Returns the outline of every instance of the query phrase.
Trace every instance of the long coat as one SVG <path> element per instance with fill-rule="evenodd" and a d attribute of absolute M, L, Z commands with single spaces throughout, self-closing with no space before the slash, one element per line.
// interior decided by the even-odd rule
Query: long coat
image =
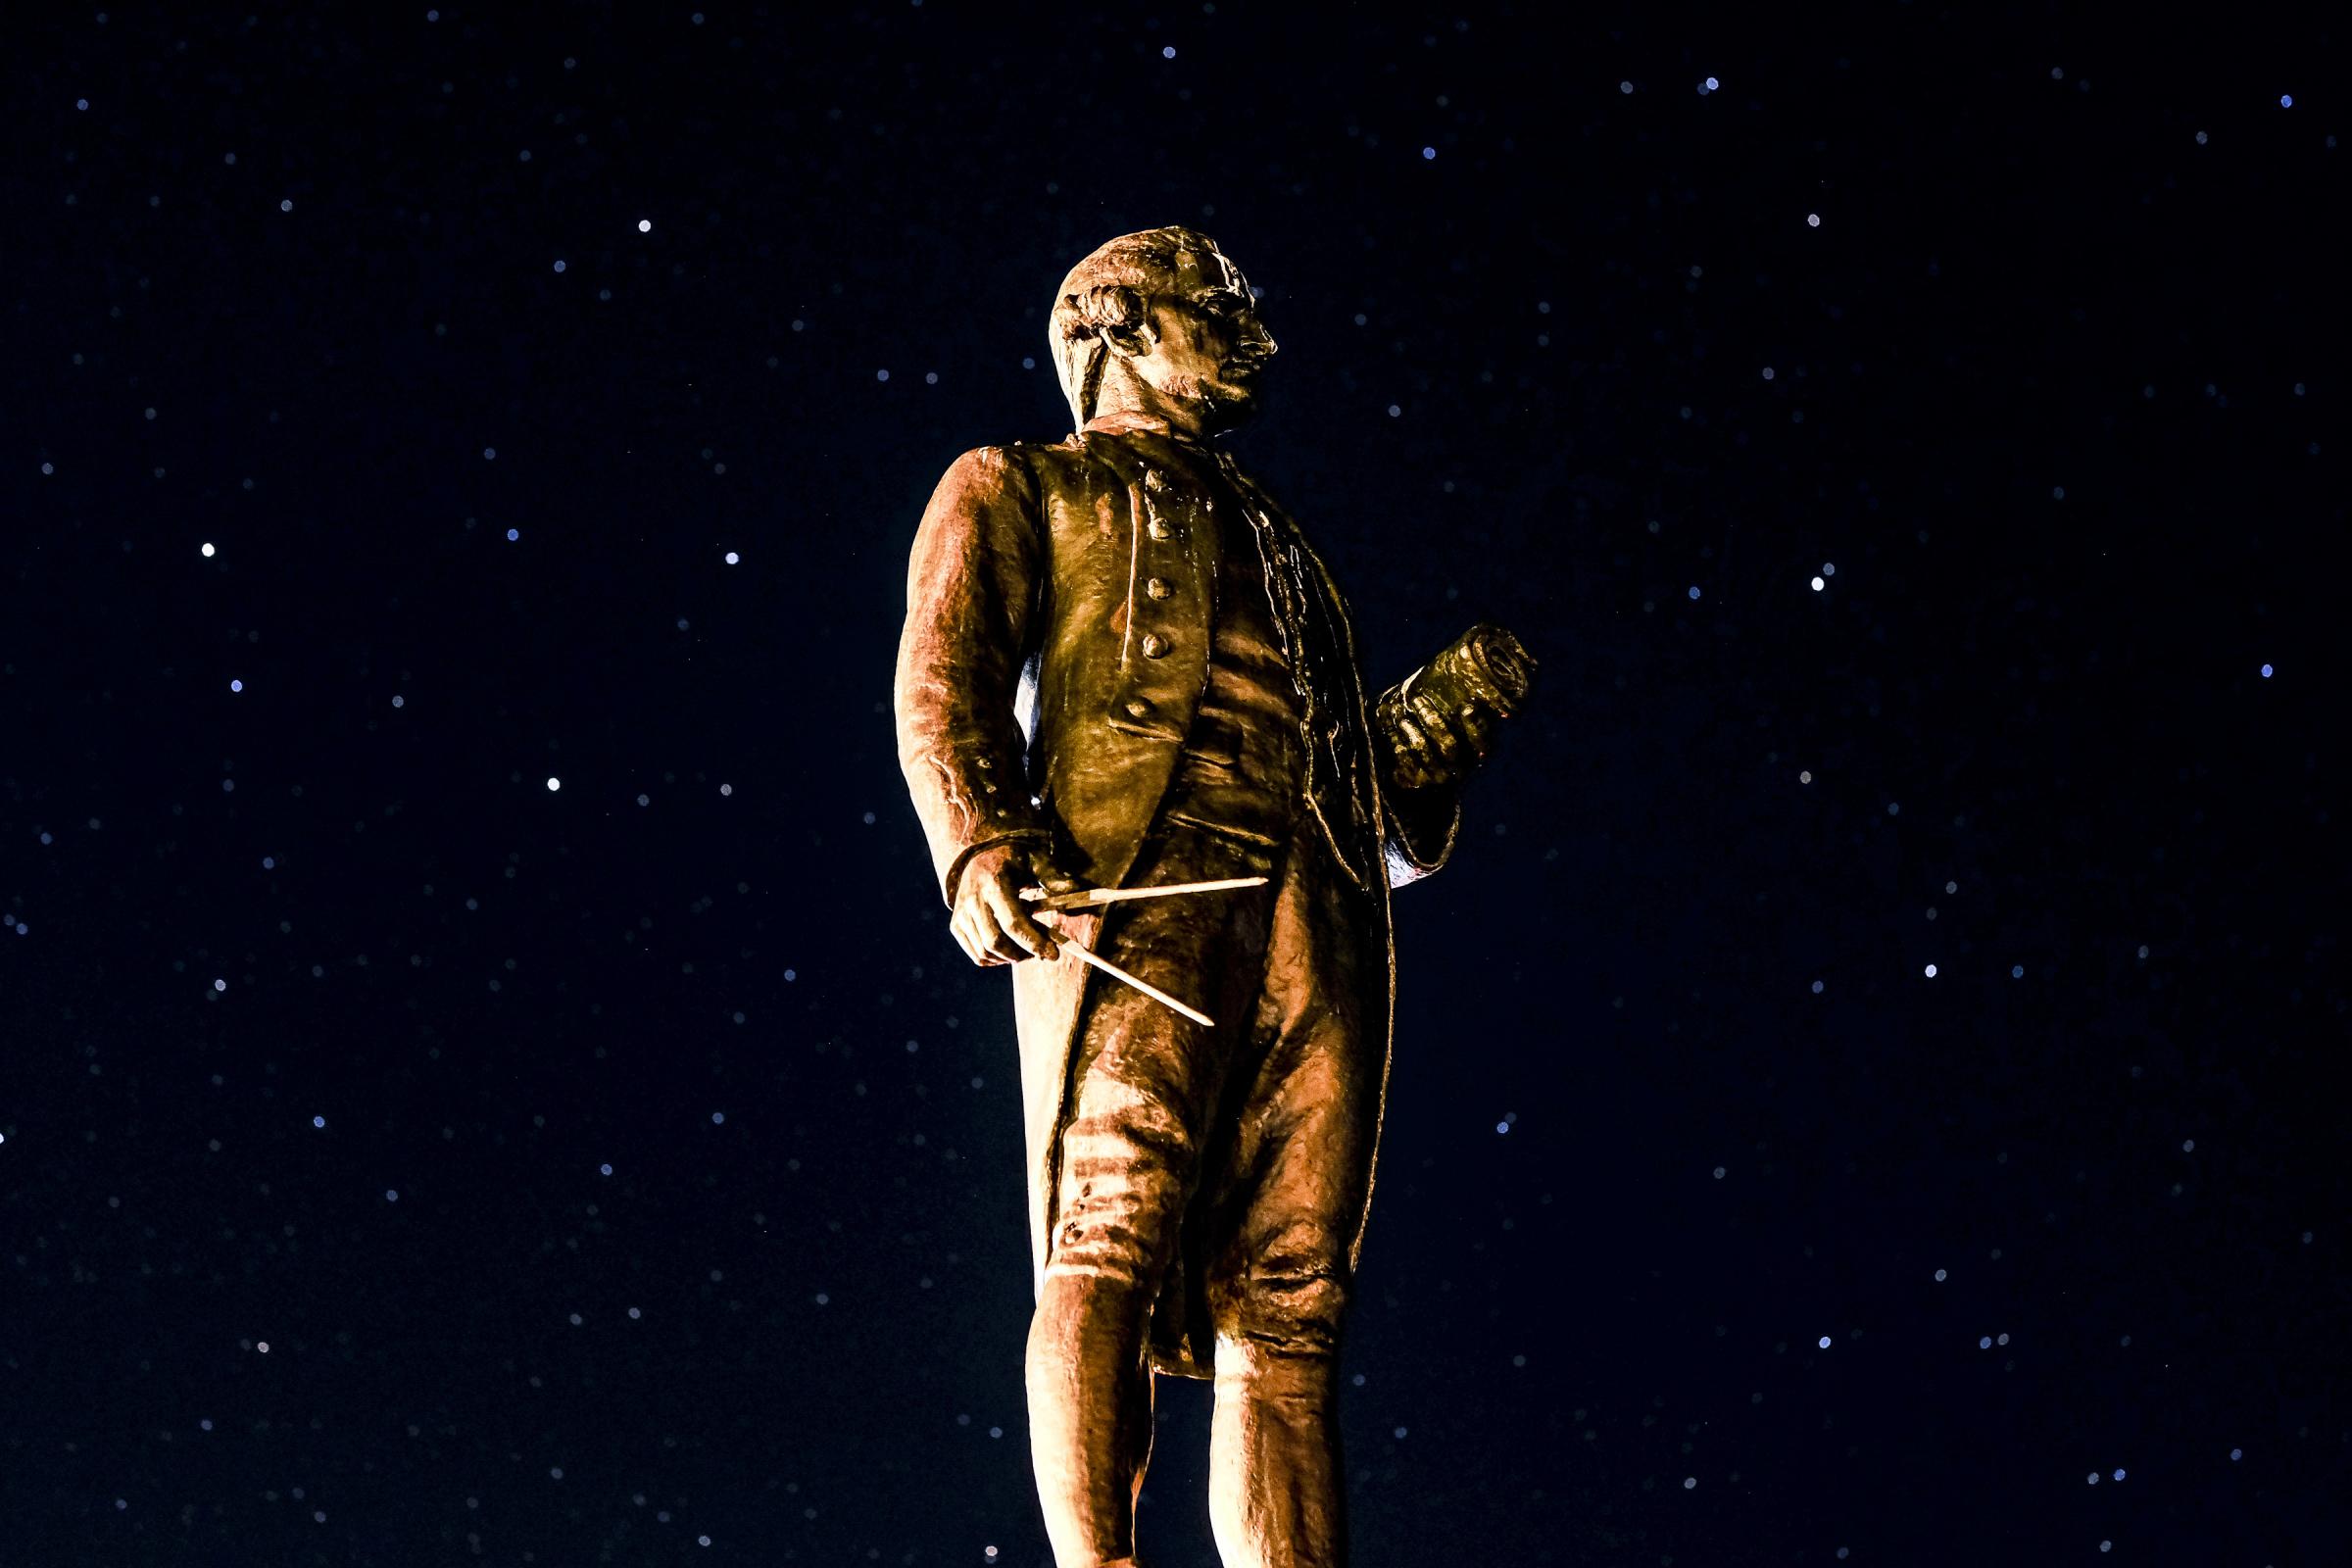
<path fill-rule="evenodd" d="M 956 459 L 935 489 L 913 540 L 894 693 L 899 756 L 947 904 L 971 854 L 1012 839 L 1047 845 L 1059 868 L 1102 886 L 1120 886 L 1155 814 L 1206 681 L 1220 530 L 1184 504 L 1190 489 L 1163 479 L 1166 435 L 1149 421 L 1105 416 L 1064 441 L 977 448 Z M 1317 665 L 1302 729 L 1308 759 L 1305 794 L 1347 874 L 1377 898 L 1389 974 L 1388 1004 L 1379 1015 L 1383 1112 L 1394 1013 L 1395 962 L 1388 891 L 1436 870 L 1449 855 L 1461 819 L 1458 782 L 1399 790 L 1388 783 L 1395 743 L 1372 724 L 1345 598 L 1288 515 L 1227 464 L 1244 500 L 1271 529 L 1291 607 L 1276 602 L 1299 656 Z M 1089 986 L 1106 983 L 1090 965 L 1014 963 L 1034 1286 L 1041 1291 L 1055 1194 L 1059 1137 L 1068 1115 L 1068 1063 Z M 1100 913 L 1064 916 L 1074 939 L 1092 947 Z M 1350 1264 L 1360 1253 L 1363 1214 L 1350 1240 Z"/>

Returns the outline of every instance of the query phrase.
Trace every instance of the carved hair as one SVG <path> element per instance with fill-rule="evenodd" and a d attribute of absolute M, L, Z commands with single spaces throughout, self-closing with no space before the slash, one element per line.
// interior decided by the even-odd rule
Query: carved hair
<path fill-rule="evenodd" d="M 1181 272 L 1185 256 L 1206 257 L 1218 253 L 1213 239 L 1186 226 L 1166 226 L 1119 236 L 1103 244 L 1074 267 L 1063 280 L 1051 315 L 1049 340 L 1060 383 L 1078 428 L 1093 417 L 1107 351 L 1102 335 L 1106 328 L 1137 325 L 1145 319 L 1149 298 L 1165 293 Z"/>

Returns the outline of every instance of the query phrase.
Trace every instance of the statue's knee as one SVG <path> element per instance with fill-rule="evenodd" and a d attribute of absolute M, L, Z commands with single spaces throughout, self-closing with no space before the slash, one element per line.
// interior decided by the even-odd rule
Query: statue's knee
<path fill-rule="evenodd" d="M 1173 1254 L 1180 1217 L 1181 1196 L 1173 1190 L 1159 1192 L 1157 1184 L 1128 1184 L 1112 1191 L 1081 1191 L 1056 1217 L 1046 1271 L 1049 1279 L 1058 1276 L 1084 1277 L 1105 1287 L 1155 1290 Z"/>
<path fill-rule="evenodd" d="M 1064 1135 L 1061 1176 L 1046 1272 L 1087 1276 L 1107 1283 L 1154 1289 L 1173 1254 L 1186 1197 L 1186 1174 L 1192 1167 L 1191 1141 L 1182 1120 L 1164 1106 L 1141 1101 L 1120 1105 L 1121 1116 L 1089 1118 L 1073 1123 Z"/>
<path fill-rule="evenodd" d="M 1233 1343 L 1237 1354 L 1246 1359 L 1266 1355 L 1334 1355 L 1338 1350 L 1350 1292 L 1345 1269 L 1325 1266 L 1252 1268 L 1232 1281 L 1222 1294 L 1218 1327 L 1221 1340 Z"/>

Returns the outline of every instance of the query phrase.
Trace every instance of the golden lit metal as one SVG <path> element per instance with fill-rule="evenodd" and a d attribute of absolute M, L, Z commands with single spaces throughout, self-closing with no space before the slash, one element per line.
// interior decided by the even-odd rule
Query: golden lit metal
<path fill-rule="evenodd" d="M 1297 524 L 1213 442 L 1250 414 L 1276 344 L 1240 270 L 1205 234 L 1177 226 L 1116 237 L 1077 264 L 1056 293 L 1048 333 L 1075 429 L 1065 440 L 978 447 L 955 461 L 935 490 L 913 540 L 895 685 L 898 749 L 956 941 L 976 964 L 1011 966 L 1019 1041 L 1034 1290 L 1026 1367 L 1033 1461 L 1050 1540 L 1060 1568 L 1132 1568 L 1135 1501 L 1150 1455 L 1154 1373 L 1214 1380 L 1209 1509 L 1221 1555 L 1232 1567 L 1329 1568 L 1347 1558 L 1336 1407 L 1338 1347 L 1362 1243 L 1386 1097 L 1395 977 L 1389 893 L 1441 867 L 1458 836 L 1462 788 L 1529 689 L 1536 662 L 1507 629 L 1481 622 L 1393 689 L 1366 694 L 1346 599 Z"/>

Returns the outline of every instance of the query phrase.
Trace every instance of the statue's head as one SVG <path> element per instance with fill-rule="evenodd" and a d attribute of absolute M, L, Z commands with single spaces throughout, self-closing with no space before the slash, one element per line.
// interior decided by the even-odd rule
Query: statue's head
<path fill-rule="evenodd" d="M 1050 323 L 1050 341 L 1064 395 L 1080 427 L 1109 405 L 1134 406 L 1196 433 L 1208 433 L 1236 425 L 1253 410 L 1260 371 L 1277 347 L 1256 315 L 1254 297 L 1240 271 L 1208 236 L 1188 227 L 1168 226 L 1120 236 L 1100 247 L 1069 271 L 1057 293 Z"/>

